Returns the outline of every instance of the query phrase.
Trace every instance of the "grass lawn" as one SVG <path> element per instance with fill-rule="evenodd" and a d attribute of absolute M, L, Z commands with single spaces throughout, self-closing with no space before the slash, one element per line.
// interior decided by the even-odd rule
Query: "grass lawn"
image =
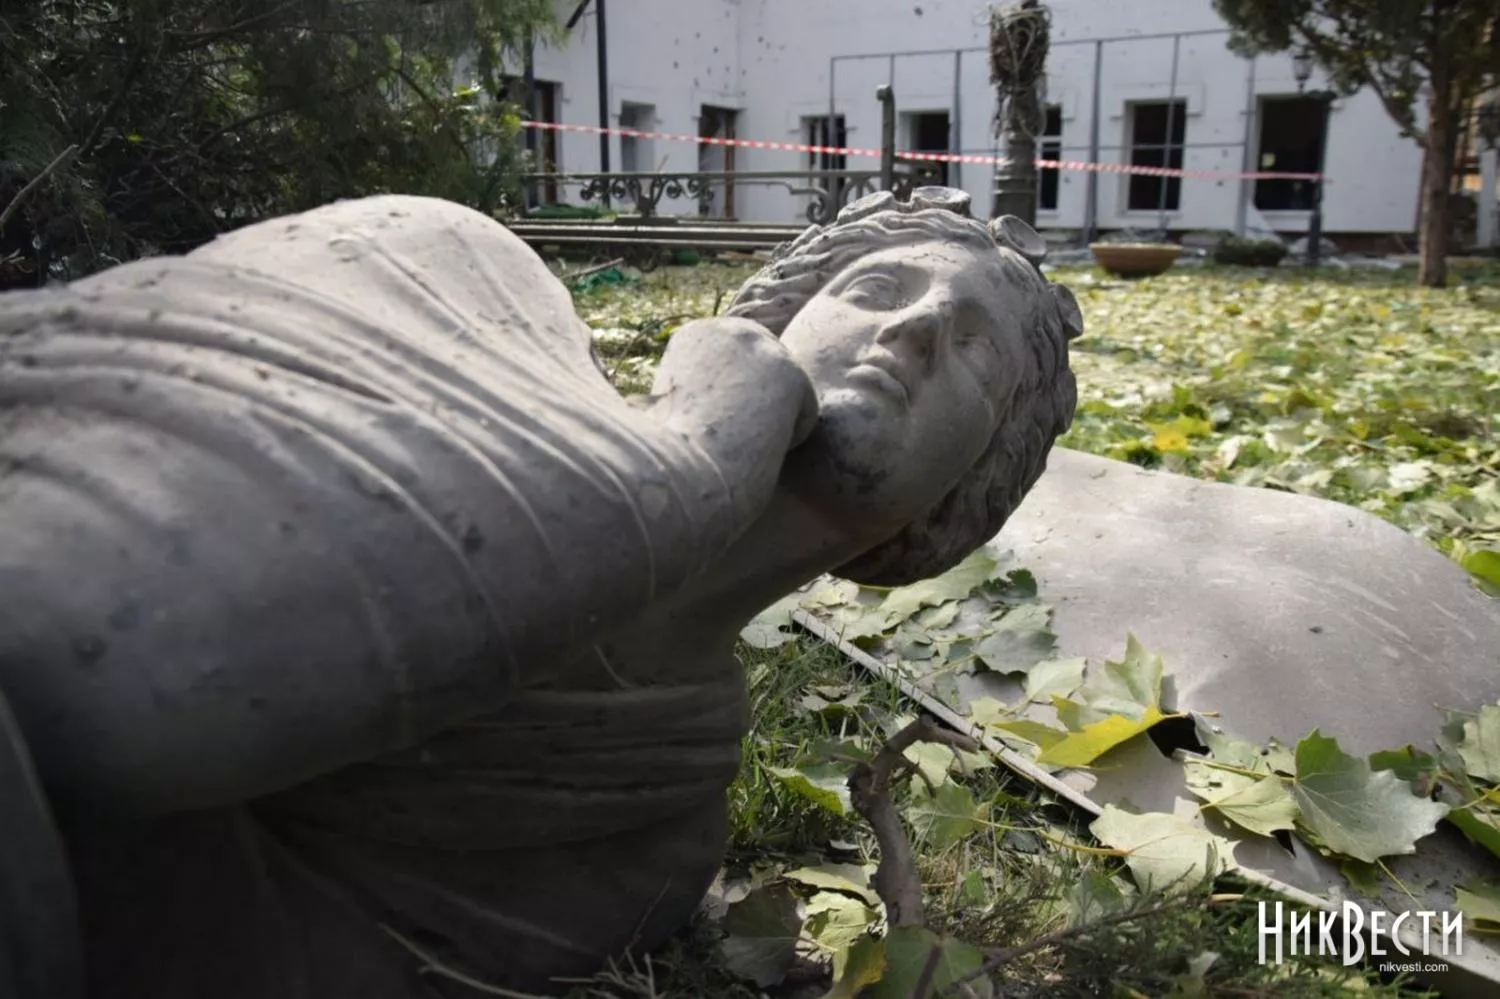
<path fill-rule="evenodd" d="M 1262 272 L 1185 268 L 1160 278 L 1124 284 L 1083 269 L 1053 275 L 1077 291 L 1089 328 L 1072 350 L 1082 401 L 1066 446 L 1186 474 L 1317 495 L 1373 511 L 1481 572 L 1500 538 L 1500 270 L 1461 272 L 1467 283 L 1439 291 L 1416 289 L 1411 272 Z M 1013 952 L 993 977 L 994 994 L 1054 996 L 1305 996 L 1421 994 L 1367 972 L 1307 960 L 1262 968 L 1257 962 L 1255 892 L 1229 878 L 1186 894 L 1155 915 L 1109 923 L 1109 916 L 1161 903 L 1137 897 L 1117 855 L 1092 843 L 1080 819 L 1026 783 L 975 757 L 934 748 L 914 755 L 923 775 L 899 792 L 918 850 L 929 928 L 970 944 Z M 874 859 L 872 834 L 839 798 L 844 774 L 910 717 L 911 706 L 812 638 L 774 649 L 741 648 L 756 711 L 741 773 L 731 792 L 734 837 L 722 895 L 737 904 L 723 923 L 707 917 L 651 962 L 579 987 L 576 997 L 821 996 L 828 994 L 827 963 L 857 982 L 861 939 L 878 919 L 864 900 Z M 708 263 L 578 293 L 577 302 L 622 390 L 641 390 L 670 331 L 684 320 L 720 311 L 753 267 Z M 1038 947 L 1041 937 L 1092 923 L 1099 928 Z M 889 970 L 877 997 L 902 997 Z"/>

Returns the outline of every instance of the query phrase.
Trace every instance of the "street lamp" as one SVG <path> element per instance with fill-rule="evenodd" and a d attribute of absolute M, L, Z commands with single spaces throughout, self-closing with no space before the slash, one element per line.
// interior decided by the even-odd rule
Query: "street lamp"
<path fill-rule="evenodd" d="M 1322 134 L 1318 150 L 1317 178 L 1314 182 L 1308 234 L 1308 264 L 1314 267 L 1319 265 L 1321 258 L 1322 212 L 1323 191 L 1331 109 L 1337 93 L 1331 90 L 1318 90 L 1308 93 L 1305 89 L 1315 64 L 1315 57 L 1309 48 L 1301 48 L 1293 54 L 1293 72 L 1298 85 L 1298 92 L 1318 102 L 1322 111 Z"/>
<path fill-rule="evenodd" d="M 1298 84 L 1299 93 L 1304 90 L 1314 67 L 1314 57 L 1309 49 L 1304 48 L 1298 50 L 1293 56 L 1293 66 L 1294 76 Z"/>

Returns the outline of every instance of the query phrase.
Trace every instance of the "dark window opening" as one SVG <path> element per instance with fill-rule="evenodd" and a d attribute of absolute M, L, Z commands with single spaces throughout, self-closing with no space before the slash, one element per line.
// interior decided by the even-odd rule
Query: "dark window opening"
<path fill-rule="evenodd" d="M 1187 109 L 1185 100 L 1132 103 L 1130 107 L 1131 134 L 1130 165 L 1182 169 L 1184 160 L 1183 149 L 1185 141 Z M 1127 207 L 1129 211 L 1175 211 L 1179 209 L 1181 194 L 1181 178 L 1133 174 L 1129 177 Z"/>
<path fill-rule="evenodd" d="M 847 129 L 844 114 L 833 115 L 831 128 L 828 115 L 807 117 L 803 119 L 803 137 L 806 145 L 840 148 L 847 148 Z M 807 170 L 830 171 L 843 171 L 847 169 L 847 154 L 822 151 L 806 153 L 806 166 Z M 830 190 L 833 185 L 833 178 L 823 178 L 818 181 L 818 185 Z"/>
<path fill-rule="evenodd" d="M 1260 151 L 1257 169 L 1266 172 L 1314 173 L 1319 171 L 1326 126 L 1326 109 L 1318 99 L 1304 97 L 1264 98 L 1260 106 Z M 1309 180 L 1275 179 L 1256 179 L 1254 191 L 1254 206 L 1261 211 L 1311 211 L 1315 184 Z"/>
<path fill-rule="evenodd" d="M 523 118 L 546 123 L 558 124 L 559 86 L 556 82 L 534 80 L 534 93 L 527 95 L 524 78 L 519 76 L 506 76 L 502 78 L 499 96 L 502 101 L 512 102 L 520 106 Z M 527 129 L 526 147 L 533 155 L 533 170 L 538 173 L 555 174 L 560 173 L 558 131 L 553 129 Z M 549 181 L 542 184 L 535 193 L 542 204 L 555 204 L 559 202 L 559 192 L 557 183 Z"/>
<path fill-rule="evenodd" d="M 950 119 L 947 111 L 910 113 L 907 117 L 907 127 L 909 139 L 908 150 L 915 152 L 948 153 L 950 149 Z M 948 185 L 949 167 L 948 162 L 916 161 L 915 166 L 932 174 L 934 179 L 928 182 L 944 186 Z"/>
<path fill-rule="evenodd" d="M 1045 112 L 1045 124 L 1039 143 L 1039 158 L 1046 161 L 1055 162 L 1062 159 L 1062 109 L 1060 105 L 1047 105 Z M 1059 203 L 1060 171 L 1057 167 L 1040 168 L 1038 175 L 1038 210 L 1043 211 L 1057 211 Z"/>
<path fill-rule="evenodd" d="M 732 219 L 735 213 L 735 187 L 731 178 L 721 181 L 715 180 L 708 183 L 699 200 L 699 215 Z M 700 108 L 698 133 L 700 138 L 735 139 L 738 110 L 704 104 Z M 700 143 L 698 150 L 699 172 L 732 174 L 735 170 L 736 146 Z"/>

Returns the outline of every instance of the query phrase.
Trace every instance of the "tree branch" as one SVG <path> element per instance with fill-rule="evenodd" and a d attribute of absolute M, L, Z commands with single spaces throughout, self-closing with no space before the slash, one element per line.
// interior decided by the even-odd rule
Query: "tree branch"
<path fill-rule="evenodd" d="M 1372 60 L 1365 56 L 1353 57 L 1352 52 L 1365 46 L 1356 45 L 1356 28 L 1336 13 L 1330 15 L 1343 38 L 1343 43 L 1307 24 L 1298 24 L 1294 29 L 1324 68 L 1352 61 L 1357 68 L 1354 74 L 1360 83 L 1371 88 L 1403 135 L 1425 147 L 1427 142 L 1425 134 L 1416 128 L 1413 109 L 1415 97 L 1403 104 L 1392 93 L 1389 82 L 1382 79 Z"/>
<path fill-rule="evenodd" d="M 460 135 L 455 132 L 448 121 L 441 105 L 432 97 L 425 90 L 407 71 L 402 65 L 396 65 L 395 71 L 399 78 L 416 93 L 418 97 L 435 115 L 444 132 L 466 158 L 470 155 L 468 148 Z"/>
<path fill-rule="evenodd" d="M 906 749 L 919 742 L 930 742 L 968 751 L 978 751 L 979 745 L 968 736 L 940 727 L 924 715 L 891 737 L 873 761 L 857 765 L 847 783 L 856 809 L 871 826 L 879 846 L 881 859 L 871 883 L 886 906 L 888 926 L 921 926 L 924 921 L 922 887 L 913 849 L 890 796 L 892 782 L 909 764 L 904 755 Z"/>
<path fill-rule="evenodd" d="M 43 168 L 40 172 L 21 188 L 0 213 L 0 233 L 2 231 L 27 197 L 44 183 L 49 176 L 77 153 L 80 147 L 71 144 Z"/>
<path fill-rule="evenodd" d="M 174 43 L 174 51 L 185 52 L 209 46 L 261 24 L 300 4 L 301 0 L 287 0 L 278 6 L 225 27 L 196 32 L 167 31 L 164 35 Z"/>
<path fill-rule="evenodd" d="M 95 147 L 103 133 L 104 128 L 118 112 L 146 60 L 146 51 L 144 47 L 136 49 L 111 101 L 97 119 L 83 142 L 78 149 L 77 156 L 81 159 L 87 156 Z"/>

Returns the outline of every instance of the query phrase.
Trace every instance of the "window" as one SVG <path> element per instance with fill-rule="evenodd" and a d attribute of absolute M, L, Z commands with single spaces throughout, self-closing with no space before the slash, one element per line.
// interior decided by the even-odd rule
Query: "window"
<path fill-rule="evenodd" d="M 1326 126 L 1325 105 L 1313 98 L 1301 97 L 1263 98 L 1260 107 L 1260 136 L 1258 170 L 1269 172 L 1314 173 L 1319 171 Z M 1273 179 L 1256 179 L 1254 191 L 1254 206 L 1261 211 L 1311 211 L 1314 183 L 1307 180 Z"/>
<path fill-rule="evenodd" d="M 947 111 L 910 112 L 906 116 L 907 148 L 915 152 L 946 153 L 950 152 L 950 117 Z M 948 184 L 949 162 L 917 161 L 917 167 L 934 171 L 935 179 L 929 182 L 945 186 Z"/>
<path fill-rule="evenodd" d="M 1135 102 L 1128 108 L 1131 128 L 1130 164 L 1135 166 L 1164 167 L 1174 169 L 1182 169 L 1186 126 L 1187 109 L 1185 100 Z M 1128 211 L 1175 211 L 1180 208 L 1181 178 L 1132 174 L 1129 178 L 1127 204 Z"/>
<path fill-rule="evenodd" d="M 622 172 L 652 172 L 658 168 L 654 160 L 654 147 L 652 138 L 622 135 L 620 139 L 620 168 Z M 652 104 L 625 102 L 621 106 L 620 125 L 622 129 L 648 132 L 654 129 L 656 121 L 656 108 Z"/>
<path fill-rule="evenodd" d="M 1039 158 L 1048 161 L 1059 161 L 1062 157 L 1062 109 L 1060 105 L 1048 105 L 1045 110 L 1045 125 L 1039 143 Z M 1038 211 L 1057 211 L 1059 203 L 1060 170 L 1056 168 L 1042 168 L 1038 175 Z"/>
<path fill-rule="evenodd" d="M 519 104 L 523 118 L 550 123 L 558 123 L 559 87 L 555 82 L 535 80 L 533 94 L 527 94 L 523 76 L 504 76 L 499 96 L 502 101 Z M 560 173 L 558 131 L 551 129 L 526 129 L 526 149 L 533 154 L 535 172 L 553 174 Z M 558 204 L 560 193 L 556 183 L 548 180 L 536 193 L 542 204 Z"/>
<path fill-rule="evenodd" d="M 803 118 L 803 132 L 806 144 L 843 148 L 847 147 L 847 132 L 844 114 L 833 115 L 831 129 L 828 115 L 807 117 Z M 808 152 L 807 157 L 807 170 L 843 170 L 847 168 L 847 154 L 822 152 L 818 153 Z"/>
<path fill-rule="evenodd" d="M 737 135 L 737 123 L 738 109 L 702 104 L 699 110 L 698 133 L 701 138 L 735 139 Z M 708 184 L 699 199 L 699 215 L 731 219 L 735 216 L 735 186 L 732 178 L 726 178 L 721 184 Z M 698 149 L 698 172 L 734 174 L 736 167 L 736 146 L 700 143 Z"/>
<path fill-rule="evenodd" d="M 831 129 L 829 124 L 830 120 L 828 115 L 804 117 L 802 131 L 805 144 L 841 148 L 847 147 L 847 131 L 844 115 L 833 115 Z M 809 151 L 806 155 L 806 170 L 842 171 L 847 169 L 847 154 Z M 817 185 L 831 191 L 835 184 L 835 178 L 819 178 Z"/>

